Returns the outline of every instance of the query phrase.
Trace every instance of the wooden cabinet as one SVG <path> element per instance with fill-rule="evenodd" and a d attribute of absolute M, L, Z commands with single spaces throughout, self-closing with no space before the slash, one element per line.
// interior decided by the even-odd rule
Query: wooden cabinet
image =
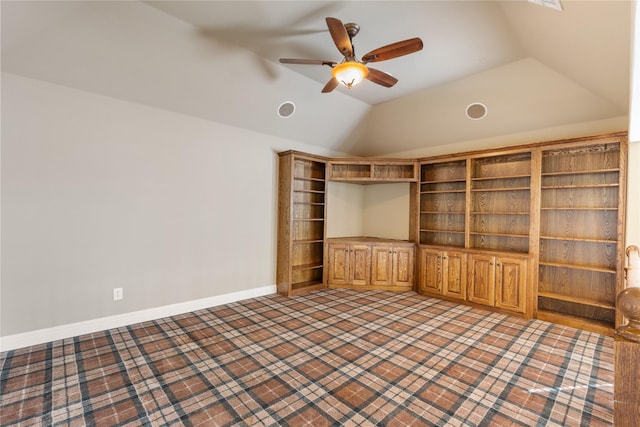
<path fill-rule="evenodd" d="M 466 301 L 467 295 L 467 256 L 464 252 L 452 250 L 444 250 L 437 248 L 430 248 L 421 246 L 419 250 L 419 291 L 424 294 L 437 296 L 441 295 L 453 299 Z"/>
<path fill-rule="evenodd" d="M 624 228 L 626 139 L 619 136 L 598 138 L 588 141 L 546 148 L 542 150 L 541 180 L 540 247 L 538 286 L 539 319 L 558 321 L 580 327 L 588 325 L 594 330 L 601 332 L 614 328 L 621 320 L 615 318 L 615 298 L 623 288 L 624 249 L 623 238 Z"/>
<path fill-rule="evenodd" d="M 415 249 L 414 245 L 400 245 L 389 244 L 385 245 L 372 245 L 371 285 L 378 287 L 399 287 L 412 288 L 414 283 L 415 257 Z"/>
<path fill-rule="evenodd" d="M 528 257 L 520 257 L 507 254 L 503 255 L 472 253 L 469 257 L 469 287 L 468 300 L 475 303 L 525 314 L 527 310 L 527 278 L 529 274 L 528 265 L 529 261 Z"/>
<path fill-rule="evenodd" d="M 317 157 L 291 151 L 279 154 L 278 217 L 278 238 L 276 279 L 278 292 L 288 296 L 325 287 L 323 274 L 325 223 L 325 203 L 326 183 L 325 174 L 326 166 L 324 161 Z"/>
<path fill-rule="evenodd" d="M 328 283 L 331 285 L 343 285 L 366 286 L 370 284 L 371 261 L 371 246 L 364 244 L 335 242 L 328 244 Z"/>
<path fill-rule="evenodd" d="M 412 290 L 414 283 L 415 259 L 415 244 L 404 241 L 392 241 L 384 239 L 366 238 L 339 238 L 327 240 L 327 284 L 331 287 L 355 287 L 373 289 L 398 290 L 406 291 Z"/>
<path fill-rule="evenodd" d="M 329 180 L 335 181 L 358 182 L 416 182 L 418 174 L 418 164 L 416 160 L 386 159 L 372 159 L 358 158 L 356 159 L 332 159 L 328 161 L 328 174 Z"/>

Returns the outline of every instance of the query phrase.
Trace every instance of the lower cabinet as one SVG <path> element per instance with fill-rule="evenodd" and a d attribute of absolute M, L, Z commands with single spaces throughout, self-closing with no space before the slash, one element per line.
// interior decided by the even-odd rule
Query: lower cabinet
<path fill-rule="evenodd" d="M 415 245 L 410 242 L 368 238 L 351 238 L 347 239 L 328 239 L 326 253 L 327 283 L 328 287 L 351 287 L 405 291 L 413 289 L 414 283 L 415 259 Z"/>
<path fill-rule="evenodd" d="M 328 246 L 329 267 L 328 272 L 328 281 L 330 284 L 343 285 L 368 285 L 370 281 L 371 247 L 367 245 L 335 243 Z"/>
<path fill-rule="evenodd" d="M 500 255 L 470 254 L 469 286 L 469 301 L 525 314 L 526 308 L 526 288 L 528 272 L 528 257 L 518 257 L 514 255 Z"/>
<path fill-rule="evenodd" d="M 420 248 L 419 279 L 419 290 L 423 293 L 437 296 L 442 295 L 455 299 L 465 300 L 467 295 L 467 254 L 457 251 L 446 251 L 437 249 L 425 248 Z"/>
<path fill-rule="evenodd" d="M 522 314 L 526 317 L 532 317 L 532 305 L 526 301 L 532 291 L 527 289 L 531 281 L 532 264 L 530 255 L 507 254 L 464 249 L 454 250 L 421 246 L 419 252 L 418 274 L 419 292 L 426 295 L 445 297 L 452 300 L 466 301 L 476 304 Z"/>

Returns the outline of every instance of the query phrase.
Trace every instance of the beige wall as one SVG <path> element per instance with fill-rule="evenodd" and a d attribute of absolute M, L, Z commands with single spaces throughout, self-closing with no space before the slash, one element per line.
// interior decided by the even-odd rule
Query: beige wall
<path fill-rule="evenodd" d="M 310 151 L 318 149 L 287 140 L 5 73 L 2 74 L 2 233 L 0 337 L 276 284 L 275 280 L 277 151 L 292 149 Z M 124 287 L 124 300 L 114 303 L 111 290 L 116 287 Z"/>

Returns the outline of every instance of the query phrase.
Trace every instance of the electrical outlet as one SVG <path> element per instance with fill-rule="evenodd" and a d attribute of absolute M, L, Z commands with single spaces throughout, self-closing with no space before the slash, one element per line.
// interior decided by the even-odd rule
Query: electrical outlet
<path fill-rule="evenodd" d="M 114 288 L 113 291 L 113 300 L 115 301 L 122 300 L 123 298 L 123 288 Z"/>

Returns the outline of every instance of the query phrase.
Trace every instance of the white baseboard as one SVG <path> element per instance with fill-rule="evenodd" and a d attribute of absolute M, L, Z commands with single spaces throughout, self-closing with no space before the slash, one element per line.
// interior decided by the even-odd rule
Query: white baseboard
<path fill-rule="evenodd" d="M 210 297 L 202 299 L 179 303 L 143 310 L 64 325 L 17 334 L 0 337 L 0 352 L 2 352 L 62 339 L 105 330 L 180 314 L 256 297 L 272 294 L 276 292 L 276 286 L 272 285 Z"/>

